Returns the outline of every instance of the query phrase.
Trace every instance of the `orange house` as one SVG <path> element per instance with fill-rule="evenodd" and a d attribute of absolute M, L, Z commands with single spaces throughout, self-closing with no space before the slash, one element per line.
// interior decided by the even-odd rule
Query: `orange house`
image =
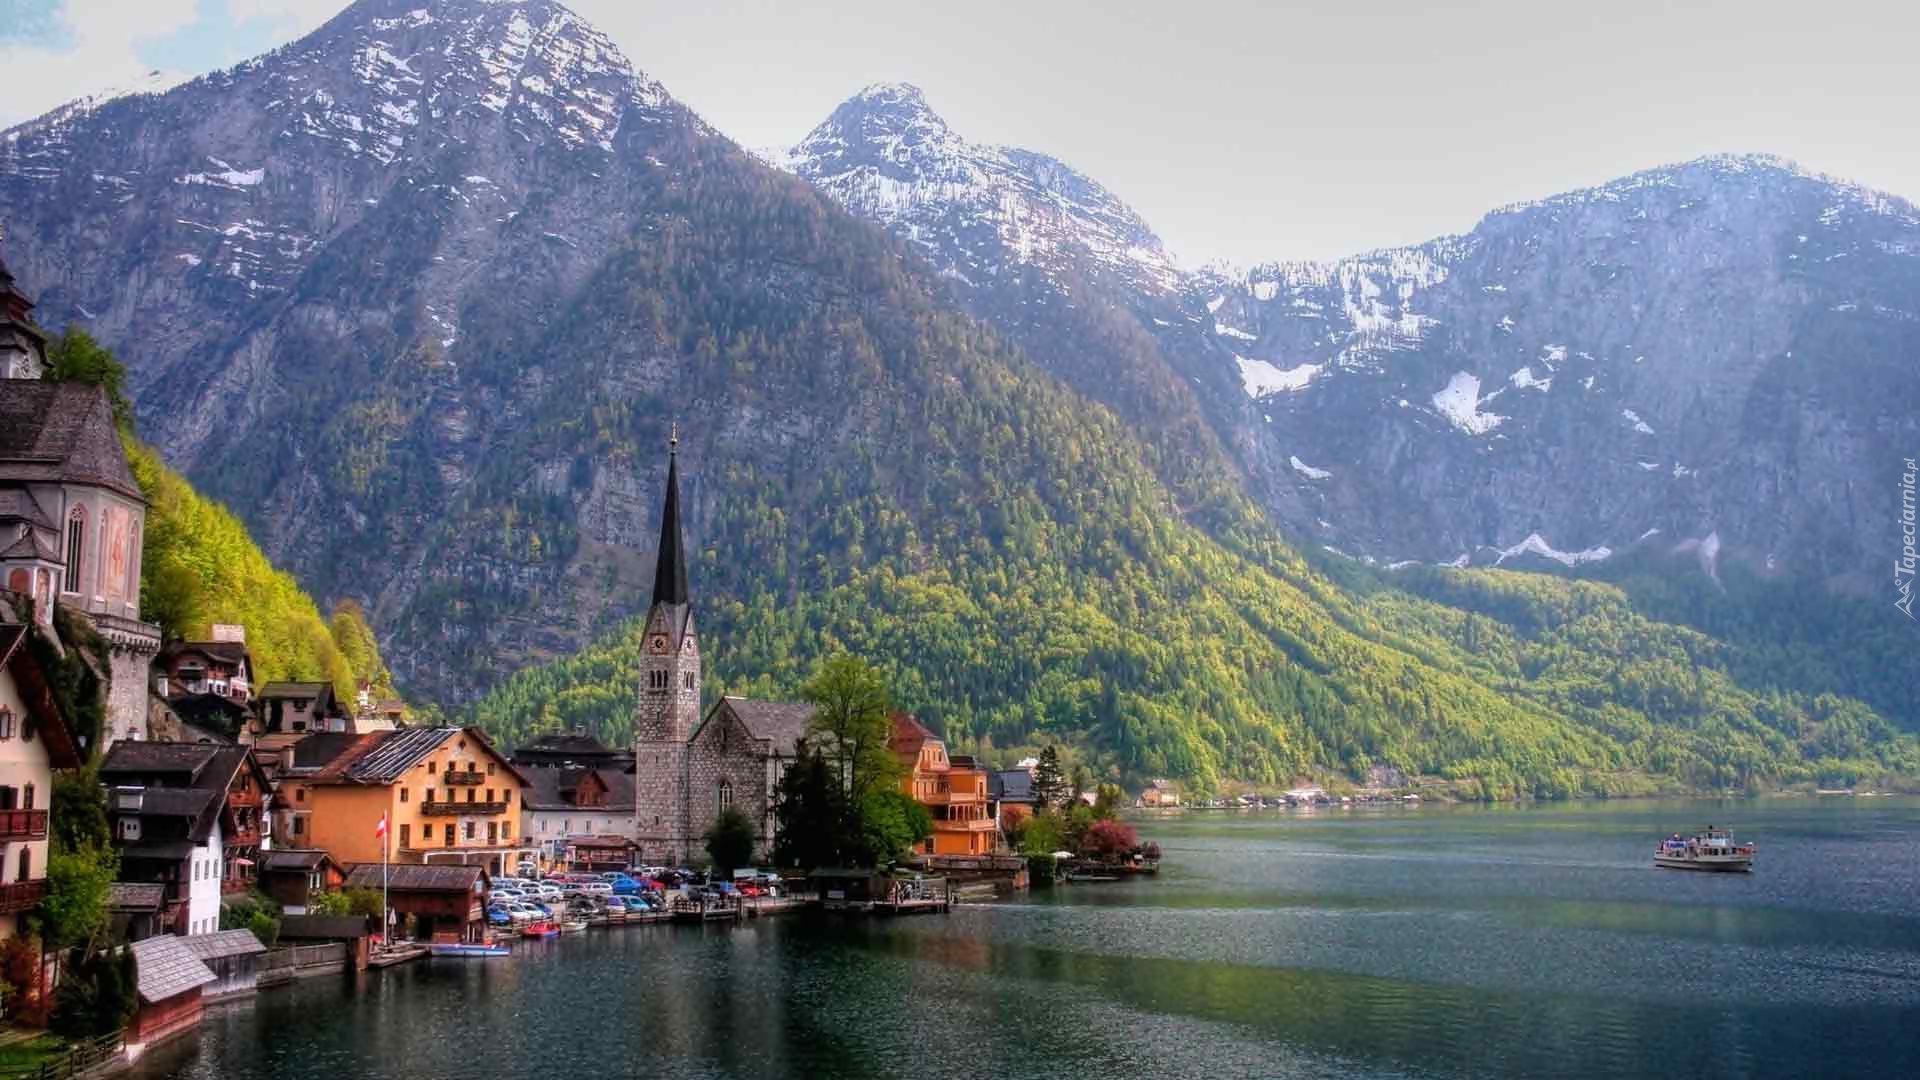
<path fill-rule="evenodd" d="M 325 850 L 338 865 L 381 862 L 383 842 L 377 831 L 383 813 L 388 821 L 391 862 L 478 864 L 493 874 L 512 873 L 521 857 L 533 857 L 533 845 L 516 834 L 525 785 L 515 769 L 476 728 L 438 727 L 378 731 L 351 738 L 339 752 L 313 772 L 299 768 L 281 778 L 279 795 L 303 821 L 295 827 L 304 846 Z"/>
<path fill-rule="evenodd" d="M 896 713 L 890 746 L 908 769 L 901 782 L 903 792 L 927 808 L 933 819 L 933 837 L 916 848 L 923 853 L 937 855 L 992 855 L 998 827 L 989 813 L 987 772 L 950 761 L 943 741 L 912 716 Z"/>

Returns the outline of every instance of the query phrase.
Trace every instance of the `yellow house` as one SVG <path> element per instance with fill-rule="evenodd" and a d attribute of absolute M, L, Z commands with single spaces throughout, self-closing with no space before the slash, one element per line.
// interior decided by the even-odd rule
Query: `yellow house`
<path fill-rule="evenodd" d="M 905 767 L 900 790 L 926 807 L 933 821 L 933 834 L 917 848 L 924 854 L 989 856 L 993 854 L 999 825 L 988 813 L 988 785 L 985 771 L 950 760 L 943 741 L 912 716 L 902 713 L 895 715 L 889 745 Z"/>
<path fill-rule="evenodd" d="M 35 630 L 23 625 L 0 625 L 0 941 L 15 936 L 20 914 L 35 907 L 45 895 L 50 806 L 54 770 L 78 768 L 80 758 L 25 638 Z"/>
<path fill-rule="evenodd" d="M 525 789 L 524 780 L 477 728 L 439 727 L 377 731 L 349 738 L 323 763 L 301 760 L 296 749 L 296 767 L 283 774 L 277 798 L 291 818 L 289 839 L 309 848 L 323 849 L 341 866 L 381 862 L 384 843 L 394 863 L 454 863 L 484 866 L 492 874 L 512 873 L 522 856 L 531 858 L 535 846 L 515 833 Z M 384 815 L 388 829 L 384 841 L 378 829 Z"/>

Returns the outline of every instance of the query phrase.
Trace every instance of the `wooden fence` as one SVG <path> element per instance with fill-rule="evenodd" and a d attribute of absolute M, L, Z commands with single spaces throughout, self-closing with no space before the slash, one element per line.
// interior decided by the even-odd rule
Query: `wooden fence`
<path fill-rule="evenodd" d="M 61 1056 L 44 1062 L 36 1066 L 0 1068 L 0 1080 L 67 1080 L 119 1058 L 124 1049 L 124 1032 L 117 1032 L 112 1034 L 73 1045 Z"/>

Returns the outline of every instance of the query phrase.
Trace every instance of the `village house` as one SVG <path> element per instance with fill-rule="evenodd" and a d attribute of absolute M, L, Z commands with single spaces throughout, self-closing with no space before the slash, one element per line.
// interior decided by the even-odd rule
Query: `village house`
<path fill-rule="evenodd" d="M 1138 806 L 1150 808 L 1178 807 L 1182 804 L 1178 790 L 1170 781 L 1163 779 L 1153 779 L 1142 792 L 1138 800 Z"/>
<path fill-rule="evenodd" d="M 1033 773 L 1025 769 L 998 770 L 989 775 L 989 792 L 992 804 L 992 815 L 1003 837 L 1017 827 L 1020 822 L 1032 816 L 1037 802 L 1033 787 Z"/>
<path fill-rule="evenodd" d="M 212 628 L 212 640 L 173 643 L 164 648 L 155 661 L 155 666 L 164 678 L 167 696 L 214 695 L 245 706 L 252 700 L 252 667 L 243 627 L 216 623 Z"/>
<path fill-rule="evenodd" d="M 702 659 L 690 597 L 680 523 L 677 438 L 671 448 L 651 607 L 644 623 L 639 701 L 634 724 L 635 837 L 640 860 L 680 866 L 694 858 L 706 832 L 722 812 L 735 809 L 757 826 L 759 851 L 772 847 L 777 783 L 794 756 L 814 710 L 805 703 L 763 702 L 734 697 L 722 698 L 702 719 Z"/>
<path fill-rule="evenodd" d="M 107 906 L 112 940 L 133 942 L 169 932 L 166 926 L 167 905 L 166 886 L 158 883 L 134 882 L 116 882 L 110 885 Z"/>
<path fill-rule="evenodd" d="M 632 750 L 616 750 L 605 745 L 581 728 L 576 730 L 543 734 L 516 748 L 511 755 L 512 762 L 523 771 L 533 768 L 577 766 L 588 767 L 603 771 L 617 771 L 631 774 L 633 770 L 633 754 Z"/>
<path fill-rule="evenodd" d="M 623 772 L 580 766 L 522 768 L 521 772 L 527 783 L 521 814 L 521 832 L 524 839 L 539 846 L 541 858 L 548 862 L 564 861 L 569 840 L 591 837 L 602 837 L 630 842 L 635 834 L 633 777 Z"/>
<path fill-rule="evenodd" d="M 323 849 L 342 865 L 381 862 L 384 850 L 395 863 L 471 863 L 509 874 L 521 859 L 534 855 L 533 845 L 519 833 L 524 780 L 478 728 L 448 727 L 404 729 L 355 735 L 319 734 L 295 744 L 294 767 L 279 779 L 280 798 L 290 807 L 290 841 L 299 847 Z M 384 818 L 388 830 L 384 840 L 378 828 Z"/>
<path fill-rule="evenodd" d="M 32 304 L 0 262 L 0 431 L 0 586 L 33 599 L 37 619 L 50 626 L 55 605 L 84 615 L 109 646 L 110 690 L 100 750 L 120 738 L 146 738 L 148 665 L 160 646 L 159 627 L 140 621 L 140 573 L 146 501 L 129 467 L 104 387 L 46 380 L 45 334 L 31 323 Z M 91 733 L 74 733 L 84 754 L 95 749 L 84 744 Z"/>
<path fill-rule="evenodd" d="M 204 1014 L 202 988 L 216 980 L 215 974 L 201 961 L 182 937 L 160 934 L 131 944 L 136 966 L 137 1007 L 124 1032 L 130 1058 L 166 1039 L 196 1027 Z"/>
<path fill-rule="evenodd" d="M 114 844 L 119 854 L 121 882 L 161 884 L 165 889 L 160 925 L 161 932 L 182 935 L 217 930 L 221 894 L 222 848 L 219 826 L 221 803 L 218 791 L 196 788 L 134 786 L 110 790 L 108 810 Z"/>
<path fill-rule="evenodd" d="M 481 941 L 485 936 L 484 904 L 492 880 L 482 866 L 453 864 L 402 864 L 385 866 L 377 862 L 356 864 L 346 877 L 345 888 L 385 891 L 396 935 L 438 942 Z"/>
<path fill-rule="evenodd" d="M 242 893 L 253 887 L 270 804 L 268 780 L 247 747 L 175 742 L 118 743 L 101 762 L 99 773 L 102 783 L 113 790 L 117 801 L 138 790 L 167 789 L 201 790 L 212 793 L 218 839 L 218 867 L 214 879 L 216 893 Z M 126 880 L 160 880 L 153 878 L 122 878 Z"/>
<path fill-rule="evenodd" d="M 924 854 L 990 856 L 996 848 L 998 827 L 988 811 L 988 773 L 968 763 L 962 767 L 949 760 L 944 742 L 910 714 L 895 713 L 889 745 L 905 767 L 900 790 L 927 808 L 933 819 L 933 835 L 916 849 Z"/>
<path fill-rule="evenodd" d="M 27 637 L 39 631 L 23 623 L 0 625 L 0 941 L 16 936 L 20 914 L 35 907 L 45 895 L 52 793 L 54 772 L 80 767 L 79 752 L 62 719 Z"/>
<path fill-rule="evenodd" d="M 349 733 L 355 730 L 345 712 L 338 703 L 331 682 L 271 682 L 260 688 L 257 698 L 261 734 L 301 734 L 313 732 Z"/>
<path fill-rule="evenodd" d="M 275 849 L 265 854 L 260 867 L 260 889 L 282 906 L 283 915 L 305 915 L 315 896 L 342 888 L 345 874 L 323 849 Z"/>

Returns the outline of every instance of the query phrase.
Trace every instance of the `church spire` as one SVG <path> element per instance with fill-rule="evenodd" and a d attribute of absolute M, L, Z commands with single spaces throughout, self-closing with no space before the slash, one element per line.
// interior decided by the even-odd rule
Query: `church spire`
<path fill-rule="evenodd" d="M 677 423 L 670 441 L 670 460 L 653 592 L 653 605 L 689 603 L 688 581 L 681 535 L 677 473 Z"/>

